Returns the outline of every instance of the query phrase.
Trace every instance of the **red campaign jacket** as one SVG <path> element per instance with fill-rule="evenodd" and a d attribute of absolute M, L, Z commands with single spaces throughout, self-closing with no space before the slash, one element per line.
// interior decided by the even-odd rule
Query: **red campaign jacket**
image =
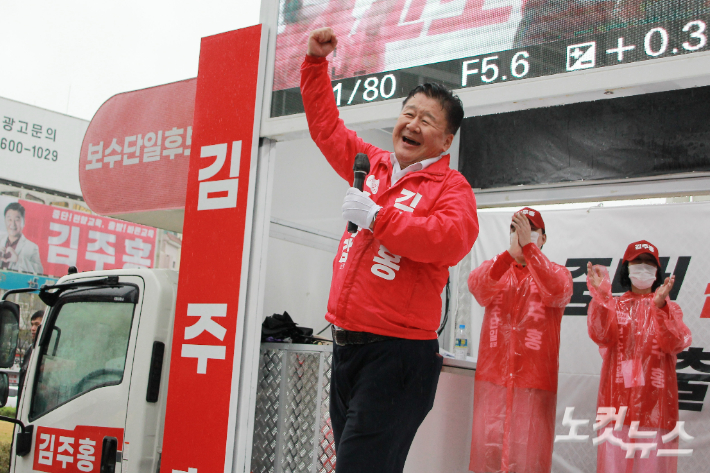
<path fill-rule="evenodd" d="M 448 278 L 448 268 L 457 264 L 471 249 L 478 235 L 478 222 L 473 191 L 463 175 L 449 168 L 449 155 L 422 170 L 409 173 L 390 188 L 392 170 L 391 153 L 364 142 L 356 133 L 346 128 L 338 113 L 328 73 L 328 63 L 325 59 L 307 56 L 301 67 L 301 91 L 311 136 L 334 170 L 345 180 L 352 184 L 354 158 L 357 153 L 367 153 L 371 166 L 364 190 L 370 192 L 374 202 L 382 207 L 377 216 L 374 231 L 362 230 L 353 235 L 344 231 L 333 265 L 333 274 L 326 316 L 328 321 L 347 330 L 368 332 L 409 339 L 435 339 L 441 316 L 441 294 Z"/>
<path fill-rule="evenodd" d="M 481 331 L 476 373 L 474 378 L 502 386 L 539 389 L 557 393 L 559 358 L 560 328 L 564 307 L 569 303 L 572 293 L 573 281 L 568 269 L 549 260 L 534 243 L 529 243 L 522 248 L 527 263 L 525 267 L 517 263 L 507 251 L 486 262 L 470 273 L 468 280 L 469 289 L 479 304 L 486 308 Z"/>
<path fill-rule="evenodd" d="M 610 279 L 605 267 L 600 266 L 604 273 L 604 279 L 599 289 L 595 289 L 588 280 L 588 286 L 592 299 L 588 311 L 588 332 L 593 341 L 598 344 L 603 361 L 598 397 L 597 407 L 615 407 L 628 406 L 624 424 L 630 426 L 631 421 L 639 421 L 639 427 L 673 430 L 678 419 L 678 391 L 676 375 L 676 355 L 691 345 L 691 332 L 682 320 L 683 315 L 679 305 L 667 299 L 664 309 L 658 309 L 653 302 L 654 294 L 640 295 L 629 291 L 618 297 L 612 297 Z"/>

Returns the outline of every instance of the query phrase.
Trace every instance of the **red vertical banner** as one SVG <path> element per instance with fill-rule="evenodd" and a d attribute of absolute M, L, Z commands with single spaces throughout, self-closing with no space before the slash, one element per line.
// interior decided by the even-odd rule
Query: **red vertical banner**
<path fill-rule="evenodd" d="M 201 44 L 193 126 L 193 143 L 189 166 L 181 262 L 171 355 L 166 416 L 161 464 L 161 472 L 214 473 L 231 469 L 234 433 L 234 405 L 241 349 L 238 318 L 242 317 L 246 290 L 246 277 L 253 201 L 255 168 L 262 95 L 262 68 L 266 37 L 260 24 L 252 27 L 204 38 Z"/>

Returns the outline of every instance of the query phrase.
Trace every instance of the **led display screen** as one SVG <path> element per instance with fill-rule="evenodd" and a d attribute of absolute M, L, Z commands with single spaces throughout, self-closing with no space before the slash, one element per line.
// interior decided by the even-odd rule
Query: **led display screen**
<path fill-rule="evenodd" d="M 317 27 L 330 26 L 335 30 L 339 42 L 336 51 L 329 57 L 331 77 L 336 101 L 340 107 L 403 97 L 416 85 L 425 82 L 439 82 L 453 89 L 458 89 L 663 58 L 708 50 L 707 25 L 710 20 L 710 8 L 704 0 L 567 0 L 280 0 L 271 114 L 275 117 L 304 112 L 299 87 L 300 69 L 307 47 L 308 34 Z"/>
<path fill-rule="evenodd" d="M 461 127 L 459 170 L 474 188 L 488 189 L 512 186 L 523 186 L 585 181 L 634 178 L 710 171 L 710 86 L 625 97 L 465 118 Z"/>

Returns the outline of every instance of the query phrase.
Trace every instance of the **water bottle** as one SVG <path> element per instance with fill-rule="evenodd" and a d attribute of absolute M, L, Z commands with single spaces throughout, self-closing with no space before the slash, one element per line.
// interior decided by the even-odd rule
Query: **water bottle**
<path fill-rule="evenodd" d="M 468 342 L 465 325 L 461 323 L 455 333 L 455 337 L 454 354 L 456 359 L 461 360 L 465 360 L 468 353 Z"/>

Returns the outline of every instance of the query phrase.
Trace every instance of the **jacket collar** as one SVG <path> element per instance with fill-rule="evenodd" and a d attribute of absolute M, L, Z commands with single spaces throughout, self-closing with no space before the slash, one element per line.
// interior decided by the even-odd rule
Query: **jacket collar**
<path fill-rule="evenodd" d="M 442 159 L 443 157 L 448 155 L 443 154 L 438 156 L 421 160 L 408 166 L 408 167 L 404 169 L 408 169 L 411 167 L 422 168 L 416 170 L 422 170 L 428 167 L 438 161 Z M 394 152 L 390 153 L 390 161 L 394 170 L 395 167 L 402 171 L 398 161 Z"/>
<path fill-rule="evenodd" d="M 25 238 L 24 233 L 22 233 L 16 246 L 16 250 L 19 254 L 20 248 L 24 247 L 24 246 L 27 241 L 26 236 Z"/>
<path fill-rule="evenodd" d="M 437 181 L 441 181 L 450 169 L 450 154 L 447 153 L 440 156 L 440 159 L 421 170 L 412 172 L 402 177 L 395 185 L 397 185 L 415 175 L 421 176 L 423 173 L 429 179 Z M 393 165 L 391 160 L 394 159 L 394 153 L 392 153 L 389 159 L 385 161 L 390 177 L 393 171 Z"/>
<path fill-rule="evenodd" d="M 22 233 L 19 238 L 18 242 L 15 246 L 15 251 L 19 253 L 20 249 L 24 246 L 27 240 L 23 233 Z M 4 246 L 5 244 L 8 240 L 8 235 L 7 233 L 4 233 L 0 234 L 0 244 Z"/>

